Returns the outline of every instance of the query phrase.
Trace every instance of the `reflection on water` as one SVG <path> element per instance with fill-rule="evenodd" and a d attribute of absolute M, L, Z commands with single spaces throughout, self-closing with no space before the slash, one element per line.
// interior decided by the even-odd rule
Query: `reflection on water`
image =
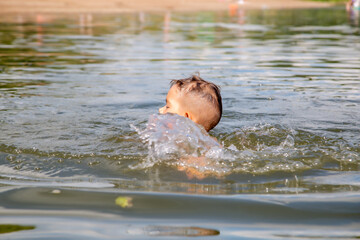
<path fill-rule="evenodd" d="M 0 181 L 1 186 L 0 203 L 5 214 L 14 215 L 18 209 L 28 209 L 45 227 L 48 220 L 60 215 L 69 222 L 80 223 L 75 218 L 62 215 L 61 210 L 71 206 L 92 214 L 107 211 L 103 201 L 94 200 L 107 198 L 109 192 L 137 192 L 142 200 L 130 194 L 132 208 L 115 206 L 115 197 L 109 197 L 108 205 L 116 207 L 115 217 L 126 213 L 147 223 L 134 223 L 140 240 L 150 225 L 167 233 L 193 233 L 192 227 L 220 231 L 220 236 L 226 238 L 255 238 L 250 232 L 257 230 L 261 239 L 301 238 L 325 236 L 333 238 L 354 238 L 360 235 L 350 222 L 358 222 L 359 218 L 347 211 L 352 202 L 359 202 L 360 132 L 360 78 L 360 30 L 343 9 L 264 11 L 248 11 L 238 8 L 233 17 L 226 12 L 148 14 L 143 12 L 115 15 L 88 14 L 55 16 L 45 15 L 5 15 L 0 17 Z M 171 80 L 189 76 L 197 71 L 205 78 L 221 86 L 222 90 L 224 112 L 220 124 L 208 135 L 191 122 L 175 116 L 156 116 L 157 109 L 162 106 Z M 310 233 L 299 233 L 291 222 L 296 219 L 313 220 L 316 227 L 303 226 L 303 230 L 311 229 Z M 167 218 L 175 219 L 179 213 L 185 220 L 194 217 L 191 211 L 198 215 L 199 222 L 168 222 L 161 213 L 168 212 Z M 317 217 L 311 212 L 326 204 L 330 196 L 339 213 L 327 208 Z M 30 224 L 26 217 L 13 217 L 11 222 L 0 219 L 3 224 Z M 345 230 L 339 233 L 322 230 L 321 225 L 342 225 Z M 56 211 L 41 218 L 40 204 Z M 256 200 L 274 194 L 266 208 Z M 146 221 L 145 218 L 156 216 L 163 220 L 161 224 Z M 33 187 L 52 188 L 51 194 L 39 192 Z M 164 121 L 176 125 L 172 131 L 164 130 Z M 14 201 L 12 191 L 19 187 L 21 197 Z M 86 193 L 96 202 L 85 204 L 83 199 Z M 115 220 L 109 228 L 104 227 L 110 236 L 114 233 Z M 312 202 L 314 196 L 326 199 L 317 205 Z M 66 195 L 76 199 L 63 198 L 65 189 L 74 189 Z M 279 213 L 284 214 L 274 223 L 271 217 Z M 250 226 L 244 221 L 252 218 L 253 214 L 257 215 Z M 231 225 L 234 219 L 244 222 L 239 226 Z M 188 194 L 197 194 L 190 200 L 183 199 Z M 208 222 L 205 216 L 211 216 L 218 221 Z M 54 200 L 53 196 L 64 200 L 64 205 Z M 164 209 L 154 207 L 154 202 L 164 205 Z M 302 203 L 288 203 L 287 197 Z M 250 206 L 240 201 L 235 197 L 244 198 Z M 89 225 L 96 226 L 96 221 L 88 219 Z M 163 193 L 158 198 L 150 192 Z M 83 217 L 85 213 L 75 213 L 76 217 Z M 183 200 L 188 205 L 176 205 Z M 278 209 L 273 215 L 268 209 Z M 70 234 L 67 239 L 78 237 Z M 282 229 L 293 229 L 285 233 Z M 265 225 L 273 223 L 274 228 Z"/>
<path fill-rule="evenodd" d="M 214 236 L 218 234 L 219 239 L 281 239 L 291 237 L 295 238 L 344 239 L 356 239 L 360 234 L 358 227 L 359 215 L 359 206 L 358 195 L 349 193 L 331 194 L 304 194 L 296 195 L 246 194 L 234 196 L 228 195 L 209 196 L 129 193 L 121 196 L 131 198 L 133 203 L 132 208 L 122 208 L 115 204 L 115 199 L 119 193 L 95 191 L 62 190 L 60 194 L 54 194 L 51 189 L 43 188 L 34 188 L 30 189 L 16 189 L 8 190 L 1 198 L 3 209 L 2 214 L 16 213 L 20 215 L 9 216 L 4 219 L 0 218 L 0 222 L 6 221 L 14 223 L 31 224 L 35 222 L 42 231 L 33 230 L 31 239 L 47 239 L 59 236 L 63 239 L 76 239 L 86 237 L 90 239 L 119 239 L 120 235 L 124 239 L 143 239 L 147 236 L 179 236 L 178 240 L 185 236 Z M 12 239 L 24 239 L 27 233 L 12 235 Z M 18 206 L 22 206 L 21 212 L 17 211 Z"/>
<path fill-rule="evenodd" d="M 145 228 L 145 231 L 148 235 L 153 236 L 181 236 L 190 237 L 209 236 L 215 236 L 220 234 L 221 233 L 217 230 L 200 228 L 198 227 L 180 227 L 160 226 L 152 226 Z"/>

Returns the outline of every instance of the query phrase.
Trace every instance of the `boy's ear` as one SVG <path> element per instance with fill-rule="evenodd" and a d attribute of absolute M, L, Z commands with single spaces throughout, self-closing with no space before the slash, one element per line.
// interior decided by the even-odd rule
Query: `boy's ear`
<path fill-rule="evenodd" d="M 191 119 L 192 121 L 192 119 L 191 115 L 187 112 L 185 112 L 185 117 Z"/>

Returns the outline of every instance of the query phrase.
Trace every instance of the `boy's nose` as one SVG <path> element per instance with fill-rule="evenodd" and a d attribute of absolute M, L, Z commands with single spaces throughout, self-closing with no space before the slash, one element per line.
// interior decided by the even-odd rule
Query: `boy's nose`
<path fill-rule="evenodd" d="M 161 114 L 165 114 L 165 106 L 161 108 L 159 108 L 159 113 Z"/>

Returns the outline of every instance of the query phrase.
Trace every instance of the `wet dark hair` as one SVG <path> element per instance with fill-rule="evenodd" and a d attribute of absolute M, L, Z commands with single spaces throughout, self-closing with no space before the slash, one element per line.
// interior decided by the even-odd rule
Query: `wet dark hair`
<path fill-rule="evenodd" d="M 185 91 L 186 93 L 190 93 L 205 99 L 211 104 L 219 111 L 219 116 L 217 120 L 216 118 L 211 125 L 209 131 L 216 126 L 220 120 L 222 115 L 222 99 L 220 93 L 220 87 L 213 83 L 207 81 L 203 79 L 197 75 L 193 75 L 188 78 L 173 80 L 170 83 L 171 87 L 176 85 L 181 91 Z"/>

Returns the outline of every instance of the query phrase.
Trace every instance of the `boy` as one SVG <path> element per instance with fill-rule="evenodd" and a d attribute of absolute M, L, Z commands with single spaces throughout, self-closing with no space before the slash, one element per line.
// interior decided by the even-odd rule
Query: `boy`
<path fill-rule="evenodd" d="M 171 87 L 166 98 L 166 105 L 158 110 L 161 114 L 174 113 L 188 118 L 198 124 L 203 126 L 207 132 L 209 131 L 217 125 L 221 118 L 222 114 L 222 100 L 219 87 L 212 83 L 204 80 L 198 76 L 194 75 L 188 78 L 171 81 Z"/>

